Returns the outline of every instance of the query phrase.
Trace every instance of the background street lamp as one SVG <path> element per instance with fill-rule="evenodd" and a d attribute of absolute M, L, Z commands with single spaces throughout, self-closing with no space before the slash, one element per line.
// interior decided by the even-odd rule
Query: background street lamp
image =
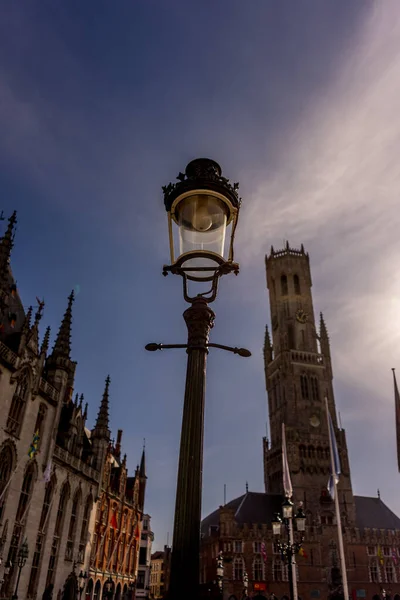
<path fill-rule="evenodd" d="M 83 573 L 82 569 L 78 577 L 79 594 L 79 598 L 81 598 L 86 584 L 86 581 L 88 577 L 87 572 Z"/>
<path fill-rule="evenodd" d="M 222 551 L 220 551 L 217 557 L 217 581 L 220 594 L 221 598 L 223 598 L 223 584 L 224 570 L 223 559 L 223 555 Z"/>
<path fill-rule="evenodd" d="M 291 542 L 291 532 L 293 517 L 293 504 L 289 498 L 286 499 L 282 505 L 283 520 L 277 512 L 272 523 L 273 534 L 276 536 L 280 536 L 282 532 L 282 524 L 284 525 L 287 536 L 287 542 L 281 541 L 280 539 L 276 542 L 277 548 L 280 552 L 283 563 L 288 565 L 288 575 L 290 591 L 290 600 L 293 600 L 294 596 L 294 592 L 293 573 L 292 568 L 294 556 L 299 552 L 303 542 L 306 520 L 304 513 L 301 506 L 299 507 L 295 518 L 297 529 L 301 534 L 301 538 L 299 542 Z"/>
<path fill-rule="evenodd" d="M 244 588 L 243 593 L 243 597 L 244 599 L 248 597 L 248 584 L 249 580 L 248 575 L 246 569 L 243 574 L 243 584 Z"/>
<path fill-rule="evenodd" d="M 107 598 L 111 598 L 113 593 L 113 581 L 111 577 L 111 575 L 109 575 L 109 576 L 105 583 L 105 590 L 106 596 Z"/>
<path fill-rule="evenodd" d="M 29 555 L 29 551 L 28 546 L 26 538 L 17 553 L 17 564 L 19 569 L 17 579 L 14 595 L 12 596 L 12 600 L 18 600 L 18 590 L 21 573 L 22 569 L 25 565 Z"/>
<path fill-rule="evenodd" d="M 201 503 L 206 359 L 210 347 L 224 349 L 242 356 L 251 356 L 248 350 L 209 343 L 209 333 L 214 324 L 215 314 L 207 304 L 215 300 L 220 276 L 233 272 L 238 275 L 239 266 L 234 260 L 233 245 L 240 204 L 237 183 L 232 184 L 222 175 L 221 166 L 209 159 L 196 159 L 188 164 L 184 173 L 179 173 L 176 182 L 163 187 L 165 207 L 167 211 L 170 247 L 171 265 L 164 266 L 163 274 L 173 273 L 182 276 L 184 299 L 192 305 L 183 314 L 188 330 L 188 343 L 175 345 L 149 344 L 145 348 L 150 351 L 169 348 L 186 348 L 188 356 L 177 486 L 169 594 L 172 600 L 186 598 L 188 593 L 193 600 L 199 593 Z M 190 297 L 188 283 L 198 286 L 198 294 Z M 207 284 L 205 291 L 200 290 L 200 284 Z"/>

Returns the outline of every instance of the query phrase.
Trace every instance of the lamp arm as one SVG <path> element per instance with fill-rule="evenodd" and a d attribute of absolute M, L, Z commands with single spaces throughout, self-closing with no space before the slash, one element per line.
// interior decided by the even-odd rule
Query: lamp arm
<path fill-rule="evenodd" d="M 240 356 L 245 357 L 250 357 L 251 355 L 250 351 L 244 348 L 231 347 L 224 345 L 213 343 L 208 343 L 203 346 L 195 347 L 192 346 L 192 348 L 197 349 L 209 348 L 211 347 L 220 349 L 231 352 Z M 152 351 L 168 349 L 185 349 L 189 346 L 186 344 L 170 344 L 154 343 L 150 343 L 145 346 L 146 351 Z"/>

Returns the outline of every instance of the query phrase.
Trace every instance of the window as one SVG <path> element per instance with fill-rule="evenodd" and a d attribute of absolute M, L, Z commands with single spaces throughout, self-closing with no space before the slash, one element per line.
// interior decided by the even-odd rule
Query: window
<path fill-rule="evenodd" d="M 390 557 L 391 555 L 390 548 L 386 546 L 384 546 L 383 549 L 383 555 L 386 557 Z"/>
<path fill-rule="evenodd" d="M 34 478 L 36 473 L 35 463 L 31 462 L 28 466 L 26 470 L 21 491 L 18 507 L 16 515 L 16 520 L 19 524 L 24 520 L 27 515 L 29 508 L 31 496 L 33 489 Z"/>
<path fill-rule="evenodd" d="M 376 561 L 377 560 L 375 560 L 370 563 L 369 568 L 370 581 L 378 583 L 380 580 L 380 574 L 378 565 Z"/>
<path fill-rule="evenodd" d="M 314 447 L 312 446 L 308 446 L 308 457 L 310 458 L 314 458 Z"/>
<path fill-rule="evenodd" d="M 395 583 L 396 581 L 396 574 L 393 562 L 391 560 L 386 562 L 385 569 L 386 582 L 389 583 Z"/>
<path fill-rule="evenodd" d="M 281 276 L 281 295 L 285 296 L 288 295 L 288 285 L 287 276 L 283 274 Z"/>
<path fill-rule="evenodd" d="M 243 559 L 241 558 L 235 558 L 233 564 L 233 576 L 234 580 L 237 580 L 242 581 L 243 579 L 244 568 L 243 567 Z"/>
<path fill-rule="evenodd" d="M 44 427 L 45 417 L 46 419 L 47 407 L 42 403 L 41 402 L 38 412 L 34 429 L 34 433 L 38 432 L 39 433 L 39 437 L 38 448 L 40 448 Z"/>
<path fill-rule="evenodd" d="M 12 400 L 9 414 L 7 422 L 7 430 L 16 436 L 19 436 L 21 429 L 27 398 L 29 386 L 29 379 L 28 372 L 26 369 L 18 380 L 17 385 Z"/>
<path fill-rule="evenodd" d="M 305 456 L 306 458 L 306 447 L 304 445 L 300 445 L 299 447 L 299 451 L 300 457 L 304 458 Z"/>
<path fill-rule="evenodd" d="M 301 375 L 300 378 L 301 390 L 301 394 L 303 399 L 307 399 L 309 398 L 308 383 L 307 376 L 305 375 Z"/>
<path fill-rule="evenodd" d="M 312 400 L 315 401 L 319 401 L 319 390 L 318 381 L 316 377 L 312 377 L 311 380 L 311 392 Z"/>
<path fill-rule="evenodd" d="M 254 553 L 261 553 L 261 548 L 262 542 L 258 541 L 256 541 L 253 543 Z"/>
<path fill-rule="evenodd" d="M 3 447 L 3 448 L 0 454 L 0 495 L 2 494 L 8 483 L 13 469 L 13 453 L 11 447 L 7 445 Z M 0 520 L 1 522 L 4 507 L 6 499 L 7 493 L 5 493 L 0 502 Z"/>
<path fill-rule="evenodd" d="M 322 515 L 321 518 L 321 524 L 324 525 L 333 525 L 333 519 L 332 515 Z"/>
<path fill-rule="evenodd" d="M 144 531 L 148 530 L 148 521 L 149 520 L 145 519 L 143 521 L 143 530 L 146 530 Z"/>
<path fill-rule="evenodd" d="M 47 524 L 48 518 L 53 492 L 54 487 L 51 481 L 46 484 L 45 494 L 44 498 L 42 510 L 39 527 L 39 531 L 43 533 Z"/>
<path fill-rule="evenodd" d="M 263 579 L 263 564 L 261 558 L 256 558 L 253 563 L 253 577 L 255 581 L 262 581 Z"/>
<path fill-rule="evenodd" d="M 84 561 L 84 556 L 86 544 L 88 540 L 88 529 L 90 516 L 93 504 L 93 499 L 90 493 L 86 502 L 82 520 L 80 540 L 78 555 L 78 562 L 83 563 Z"/>
<path fill-rule="evenodd" d="M 296 295 L 300 295 L 301 291 L 300 290 L 300 283 L 299 278 L 297 274 L 296 273 L 293 277 L 294 286 L 294 290 Z"/>
<path fill-rule="evenodd" d="M 287 566 L 282 563 L 281 559 L 274 559 L 273 566 L 273 579 L 278 582 L 281 581 L 287 581 L 288 579 L 288 570 Z"/>
<path fill-rule="evenodd" d="M 142 565 L 146 565 L 147 559 L 147 548 L 143 547 L 140 547 L 139 554 L 139 564 Z"/>
<path fill-rule="evenodd" d="M 293 349 L 295 348 L 294 335 L 294 330 L 292 325 L 288 325 L 288 347 L 289 349 Z"/>
<path fill-rule="evenodd" d="M 142 541 L 146 541 L 147 537 L 147 534 L 146 533 L 142 533 L 141 535 L 141 539 Z"/>
<path fill-rule="evenodd" d="M 70 491 L 70 487 L 68 482 L 65 482 L 61 491 L 57 512 L 56 520 L 53 539 L 51 549 L 48 569 L 45 587 L 54 582 L 54 574 L 57 562 L 60 538 L 62 534 L 65 515 L 65 511 L 69 497 Z"/>
<path fill-rule="evenodd" d="M 224 545 L 224 552 L 229 553 L 231 552 L 231 543 L 229 542 L 225 542 Z"/>
<path fill-rule="evenodd" d="M 242 541 L 235 541 L 234 544 L 234 552 L 237 553 L 242 553 L 243 551 L 243 547 Z"/>
<path fill-rule="evenodd" d="M 78 513 L 81 497 L 80 489 L 78 489 L 75 494 L 73 501 L 70 520 L 69 526 L 65 558 L 68 560 L 72 560 L 73 558 L 75 541 L 77 524 L 78 517 Z"/>

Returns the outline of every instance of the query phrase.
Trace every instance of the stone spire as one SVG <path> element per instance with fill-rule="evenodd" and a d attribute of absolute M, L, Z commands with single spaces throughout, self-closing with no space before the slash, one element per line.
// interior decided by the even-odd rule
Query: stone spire
<path fill-rule="evenodd" d="M 9 223 L 5 234 L 1 240 L 0 245 L 0 286 L 4 291 L 8 292 L 8 289 L 6 289 L 8 282 L 9 262 L 14 242 L 14 229 L 17 221 L 16 214 L 15 210 L 9 219 Z"/>
<path fill-rule="evenodd" d="M 31 307 L 30 305 L 26 314 L 22 329 L 22 333 L 26 336 L 28 335 L 31 328 L 31 321 L 33 309 L 32 305 Z"/>
<path fill-rule="evenodd" d="M 263 347 L 264 354 L 264 358 L 267 363 L 271 362 L 273 358 L 273 348 L 271 342 L 268 326 L 267 324 L 265 330 L 264 349 Z"/>
<path fill-rule="evenodd" d="M 41 349 L 41 353 L 45 354 L 46 356 L 49 347 L 50 335 L 50 333 L 51 329 L 49 325 L 46 329 L 44 337 L 42 343 Z"/>
<path fill-rule="evenodd" d="M 320 314 L 320 343 L 321 353 L 325 356 L 329 358 L 330 356 L 330 345 L 328 332 L 326 326 L 322 312 Z"/>
<path fill-rule="evenodd" d="M 138 500 L 139 508 L 142 512 L 144 509 L 145 496 L 146 486 L 146 479 L 147 481 L 145 462 L 145 443 L 144 441 L 140 465 L 137 468 L 137 473 L 139 480 L 139 489 Z"/>
<path fill-rule="evenodd" d="M 72 306 L 74 299 L 74 292 L 73 289 L 68 299 L 68 305 L 63 318 L 53 349 L 52 353 L 52 357 L 61 357 L 66 359 L 70 359 L 71 345 L 70 341 L 71 335 L 72 313 Z"/>
<path fill-rule="evenodd" d="M 145 443 L 144 441 L 143 447 L 140 465 L 139 472 L 139 476 L 142 478 L 146 478 L 146 474 L 145 457 Z"/>
<path fill-rule="evenodd" d="M 109 394 L 110 376 L 108 375 L 105 382 L 105 387 L 102 399 L 93 434 L 98 437 L 102 437 L 106 439 L 110 439 L 109 422 Z"/>

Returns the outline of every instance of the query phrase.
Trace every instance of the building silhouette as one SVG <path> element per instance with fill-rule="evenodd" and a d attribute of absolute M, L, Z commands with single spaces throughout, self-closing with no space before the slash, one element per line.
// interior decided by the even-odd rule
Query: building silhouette
<path fill-rule="evenodd" d="M 219 551 L 224 553 L 225 566 L 224 597 L 241 598 L 243 591 L 243 576 L 246 571 L 249 578 L 249 592 L 264 595 L 275 594 L 279 599 L 289 595 L 287 565 L 283 563 L 273 538 L 271 525 L 275 512 L 280 512 L 283 498 L 282 447 L 282 422 L 286 427 L 286 442 L 295 506 L 301 502 L 307 519 L 304 547 L 306 555 L 297 557 L 298 594 L 301 599 L 341 597 L 341 578 L 338 559 L 338 543 L 334 504 L 327 488 L 330 471 L 329 439 L 325 403 L 326 397 L 332 418 L 341 464 L 341 475 L 337 490 L 343 531 L 349 589 L 354 598 L 372 598 L 385 589 L 387 596 L 400 600 L 400 520 L 379 498 L 354 496 L 345 432 L 337 422 L 333 385 L 333 372 L 328 332 L 322 313 L 316 325 L 311 288 L 312 284 L 309 256 L 304 249 L 292 249 L 287 242 L 285 249 L 276 251 L 272 248 L 266 259 L 266 271 L 271 315 L 272 337 L 267 326 L 264 344 L 264 363 L 268 400 L 271 440 L 263 439 L 265 493 L 248 492 L 229 502 L 202 521 L 202 558 L 201 577 L 203 590 L 215 590 L 216 558 Z"/>

